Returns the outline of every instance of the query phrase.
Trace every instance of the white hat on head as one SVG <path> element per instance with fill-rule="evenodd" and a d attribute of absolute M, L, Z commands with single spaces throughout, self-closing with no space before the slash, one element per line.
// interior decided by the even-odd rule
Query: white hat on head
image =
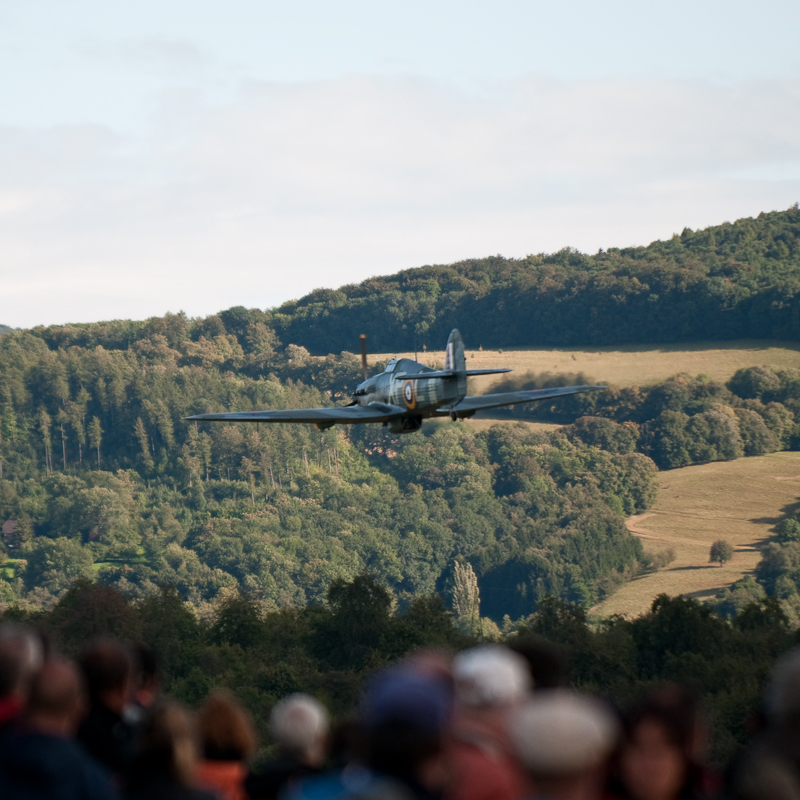
<path fill-rule="evenodd" d="M 563 690 L 541 691 L 514 714 L 510 728 L 512 743 L 521 762 L 533 775 L 559 777 L 577 775 L 603 762 L 613 750 L 619 735 L 619 726 L 613 714 L 600 701 Z"/>
<path fill-rule="evenodd" d="M 457 696 L 462 703 L 472 707 L 501 705 L 522 700 L 532 687 L 532 683 L 527 663 L 523 657 L 505 647 L 498 645 L 481 645 L 461 652 L 454 658 L 453 665 Z"/>

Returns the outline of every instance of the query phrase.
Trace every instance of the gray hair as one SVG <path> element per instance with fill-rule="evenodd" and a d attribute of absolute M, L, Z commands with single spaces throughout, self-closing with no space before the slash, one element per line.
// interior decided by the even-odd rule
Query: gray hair
<path fill-rule="evenodd" d="M 270 731 L 277 744 L 283 749 L 298 755 L 304 755 L 327 735 L 329 728 L 329 715 L 324 706 L 314 698 L 307 694 L 295 693 L 284 698 L 274 707 L 270 715 L 269 724 Z"/>

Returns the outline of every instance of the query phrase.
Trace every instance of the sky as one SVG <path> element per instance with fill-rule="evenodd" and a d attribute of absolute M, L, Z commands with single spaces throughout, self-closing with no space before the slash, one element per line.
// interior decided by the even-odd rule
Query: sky
<path fill-rule="evenodd" d="M 644 245 L 675 233 L 786 208 L 800 199 L 800 4 L 796 2 L 570 0 L 408 1 L 302 0 L 139 0 L 135 3 L 112 0 L 0 0 L 0 323 L 19 327 L 160 315 L 168 311 L 201 317 L 235 305 L 268 308 L 322 286 L 334 287 L 406 268 L 496 254 L 513 257 L 574 247 L 586 253 L 614 246 Z"/>

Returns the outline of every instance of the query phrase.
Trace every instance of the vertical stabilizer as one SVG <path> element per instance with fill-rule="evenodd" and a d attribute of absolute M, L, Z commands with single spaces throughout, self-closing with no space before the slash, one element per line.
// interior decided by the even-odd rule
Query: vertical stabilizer
<path fill-rule="evenodd" d="M 467 387 L 466 364 L 463 340 L 458 330 L 454 328 L 450 335 L 446 346 L 444 368 L 446 370 L 452 370 L 456 372 L 458 399 L 457 403 L 466 395 Z"/>

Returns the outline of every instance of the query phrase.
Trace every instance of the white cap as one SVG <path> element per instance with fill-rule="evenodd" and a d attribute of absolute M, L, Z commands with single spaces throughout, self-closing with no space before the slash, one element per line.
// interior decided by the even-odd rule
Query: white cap
<path fill-rule="evenodd" d="M 466 705 L 473 707 L 502 705 L 519 701 L 524 698 L 532 687 L 532 683 L 527 663 L 523 657 L 505 647 L 498 645 L 481 645 L 461 652 L 454 658 L 453 665 L 457 696 L 460 701 Z"/>
<path fill-rule="evenodd" d="M 533 775 L 559 777 L 574 776 L 602 763 L 614 749 L 619 733 L 619 726 L 613 714 L 600 701 L 563 690 L 541 691 L 514 714 L 510 727 L 511 740 L 521 762 Z"/>

